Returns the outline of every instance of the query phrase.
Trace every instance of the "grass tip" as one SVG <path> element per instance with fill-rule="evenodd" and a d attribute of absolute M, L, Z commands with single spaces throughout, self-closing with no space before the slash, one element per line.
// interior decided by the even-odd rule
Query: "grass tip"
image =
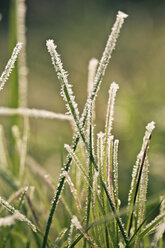
<path fill-rule="evenodd" d="M 128 17 L 128 14 L 125 13 L 121 11 L 118 11 L 118 17 L 123 18 L 124 18 L 124 19 Z"/>

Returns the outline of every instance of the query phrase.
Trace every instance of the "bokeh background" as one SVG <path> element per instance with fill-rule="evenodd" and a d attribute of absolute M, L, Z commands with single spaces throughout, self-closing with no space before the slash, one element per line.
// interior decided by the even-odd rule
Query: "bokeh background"
<path fill-rule="evenodd" d="M 64 67 L 69 73 L 69 80 L 72 84 L 80 110 L 82 111 L 87 95 L 87 80 L 88 62 L 93 57 L 100 58 L 118 10 L 126 12 L 129 16 L 122 29 L 120 37 L 103 81 L 102 87 L 98 95 L 96 105 L 96 117 L 97 131 L 104 131 L 104 125 L 109 86 L 112 81 L 119 83 L 120 89 L 117 96 L 115 110 L 114 135 L 120 140 L 119 157 L 120 197 L 124 202 L 130 184 L 132 167 L 141 146 L 146 124 L 152 120 L 156 121 L 156 128 L 153 134 L 149 155 L 150 165 L 150 175 L 149 194 L 155 194 L 163 190 L 165 185 L 165 61 L 165 1 L 127 1 L 117 0 L 113 1 L 107 0 L 28 0 L 27 5 L 27 62 L 29 70 L 28 77 L 28 103 L 29 107 L 51 110 L 60 113 L 65 113 L 65 105 L 60 95 L 60 87 L 45 46 L 45 41 L 52 37 L 58 46 L 58 50 L 61 55 Z M 65 152 L 63 147 L 65 143 L 71 143 L 72 129 L 68 123 L 55 120 L 30 120 L 31 135 L 29 142 L 29 153 L 57 179 L 59 175 L 61 163 L 61 158 Z M 9 0 L 0 0 L 0 11 L 2 18 L 0 25 L 0 71 L 2 71 L 8 59 L 8 22 Z M 1 93 L 0 106 L 8 106 L 8 85 Z M 6 125 L 7 118 L 0 117 L 0 122 Z"/>

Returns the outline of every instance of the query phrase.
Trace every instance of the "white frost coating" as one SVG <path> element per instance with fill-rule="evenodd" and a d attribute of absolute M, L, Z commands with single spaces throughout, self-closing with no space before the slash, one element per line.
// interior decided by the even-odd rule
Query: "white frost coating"
<path fill-rule="evenodd" d="M 78 229 L 89 242 L 92 243 L 92 247 L 99 247 L 94 243 L 93 243 L 92 239 L 90 237 L 85 231 L 79 221 L 77 217 L 78 216 L 73 216 L 72 221 L 73 225 Z"/>
<path fill-rule="evenodd" d="M 11 73 L 13 68 L 14 68 L 14 64 L 22 47 L 22 43 L 20 42 L 18 42 L 14 49 L 10 59 L 9 60 L 6 66 L 4 71 L 3 72 L 0 77 L 0 91 L 2 90 L 5 84 L 9 77 L 10 73 Z"/>
<path fill-rule="evenodd" d="M 119 37 L 120 30 L 124 22 L 124 19 L 127 18 L 128 15 L 120 11 L 119 10 L 115 22 L 112 28 L 112 31 L 108 39 L 103 55 L 99 64 L 99 66 L 96 75 L 94 83 L 94 86 L 93 91 L 91 96 L 95 97 L 99 89 L 100 84 L 102 80 L 102 78 L 105 72 L 105 70 L 108 64 L 112 54 L 112 52 L 115 48 L 115 46 L 117 41 L 118 35 Z"/>
<path fill-rule="evenodd" d="M 161 205 L 160 209 L 160 213 L 163 217 L 164 214 L 164 217 L 160 224 L 158 225 L 156 229 L 156 233 L 155 233 L 153 242 L 152 247 L 157 247 L 157 244 L 160 238 L 162 238 L 164 233 L 165 233 L 165 199 L 163 199 Z"/>
<path fill-rule="evenodd" d="M 116 139 L 114 142 L 114 152 L 113 156 L 114 170 L 114 192 L 116 200 L 116 204 L 118 208 L 118 152 L 119 140 Z"/>
<path fill-rule="evenodd" d="M 71 179 L 67 173 L 66 178 L 67 182 L 70 188 L 71 192 L 72 193 L 74 198 L 75 198 L 76 204 L 76 206 L 79 212 L 81 209 L 82 209 L 80 201 L 78 197 L 77 191 Z"/>
<path fill-rule="evenodd" d="M 37 232 L 37 229 L 35 225 L 28 219 L 22 214 L 12 206 L 6 201 L 4 200 L 0 197 L 0 204 L 6 208 L 10 213 L 14 214 L 17 220 L 24 222 L 29 225 L 34 232 Z"/>
<path fill-rule="evenodd" d="M 97 134 L 98 138 L 104 138 L 105 134 L 102 132 L 100 132 Z"/>
<path fill-rule="evenodd" d="M 88 94 L 90 94 L 93 88 L 93 85 L 96 71 L 98 63 L 98 60 L 96 58 L 92 58 L 89 62 L 88 71 Z"/>
<path fill-rule="evenodd" d="M 121 11 L 118 11 L 118 16 L 117 14 L 118 18 L 120 15 L 120 18 L 127 18 L 129 16 L 127 14 Z"/>
<path fill-rule="evenodd" d="M 110 86 L 109 92 L 109 96 L 107 108 L 106 121 L 105 127 L 105 131 L 106 137 L 110 136 L 111 134 L 112 127 L 112 123 L 114 118 L 114 107 L 117 90 L 119 89 L 118 83 L 117 85 L 114 81 Z"/>
<path fill-rule="evenodd" d="M 138 156 L 140 160 L 141 159 L 142 159 L 143 154 L 147 143 L 151 135 L 151 134 L 155 127 L 155 122 L 153 121 L 149 123 L 148 123 L 146 127 L 146 131 L 143 139 L 143 142 L 141 150 Z"/>
<path fill-rule="evenodd" d="M 142 233 L 147 231 L 145 230 L 148 230 L 147 234 L 148 233 L 149 234 L 153 232 L 154 230 L 155 232 L 155 230 L 160 224 L 161 222 L 162 224 L 162 219 L 165 218 L 165 214 L 161 215 L 163 214 L 160 214 L 157 216 L 148 224 L 146 226 L 143 230 Z"/>
<path fill-rule="evenodd" d="M 99 169 L 103 176 L 103 157 L 104 147 L 103 143 L 104 145 L 104 140 L 105 134 L 103 132 L 99 132 L 97 135 L 97 160 Z"/>
<path fill-rule="evenodd" d="M 68 237 L 68 248 L 70 248 L 72 240 L 72 236 L 74 227 L 74 223 L 73 223 L 71 218 L 71 223 L 69 232 Z"/>
<path fill-rule="evenodd" d="M 55 241 L 56 244 L 58 242 L 64 237 L 65 233 L 69 230 L 67 228 L 64 228 L 59 234 Z"/>
<path fill-rule="evenodd" d="M 57 76 L 61 84 L 61 94 L 64 99 L 66 102 L 66 106 L 69 112 L 69 114 L 71 114 L 76 123 L 76 126 L 79 126 L 77 125 L 79 122 L 79 112 L 77 107 L 77 103 L 75 101 L 75 96 L 73 96 L 72 87 L 73 86 L 68 83 L 67 75 L 68 76 L 66 72 L 63 68 L 62 61 L 61 63 L 60 55 L 57 53 L 56 48 L 57 46 L 55 45 L 53 40 L 47 40 L 46 44 L 47 46 L 48 52 L 50 53 L 52 61 L 52 63 L 56 71 L 57 75 Z"/>
<path fill-rule="evenodd" d="M 165 217 L 164 220 L 160 225 L 158 225 L 155 236 L 156 237 L 154 237 L 156 244 L 159 240 L 163 235 L 165 231 Z M 156 247 L 155 245 L 154 247 Z"/>
<path fill-rule="evenodd" d="M 0 226 L 10 226 L 14 224 L 17 218 L 17 216 L 15 215 L 10 215 L 12 216 L 7 216 L 3 218 L 0 218 Z"/>
<path fill-rule="evenodd" d="M 149 123 L 148 123 L 146 127 L 146 129 L 150 134 L 152 132 L 155 127 L 155 122 L 153 121 Z"/>
<path fill-rule="evenodd" d="M 137 215 L 137 221 L 138 227 L 142 222 L 144 217 L 146 202 L 146 198 L 148 185 L 148 181 L 149 165 L 148 158 L 146 158 L 144 164 L 143 171 L 141 179 L 139 188 L 139 192 L 137 202 L 138 206 Z"/>
<path fill-rule="evenodd" d="M 64 114 L 55 113 L 51 111 L 35 109 L 23 108 L 19 108 L 13 109 L 15 108 L 0 107 L 0 115 L 9 116 L 16 115 L 16 114 L 21 116 L 35 118 L 51 119 L 55 119 L 66 120 L 72 121 L 73 119 L 72 117 Z"/>
<path fill-rule="evenodd" d="M 110 184 L 111 172 L 110 174 L 112 164 L 113 162 L 113 150 L 114 136 L 113 137 L 112 135 L 108 137 L 107 146 L 107 176 L 108 174 L 107 179 L 107 183 L 109 191 L 109 194 L 111 190 L 110 189 Z"/>
<path fill-rule="evenodd" d="M 124 244 L 121 242 L 117 245 L 119 245 L 119 248 L 124 248 Z"/>
<path fill-rule="evenodd" d="M 155 127 L 155 122 L 153 121 L 149 123 L 148 123 L 146 127 L 146 131 L 144 137 L 143 136 L 143 141 L 141 149 L 139 154 L 138 154 L 136 162 L 133 168 L 132 177 L 131 185 L 129 194 L 128 199 L 128 205 L 130 205 L 132 197 L 133 190 L 135 186 L 137 177 L 138 169 L 140 165 L 142 159 L 144 155 L 144 154 L 147 144 L 149 141 L 151 134 Z M 147 151 L 149 147 L 148 145 L 147 149 Z"/>

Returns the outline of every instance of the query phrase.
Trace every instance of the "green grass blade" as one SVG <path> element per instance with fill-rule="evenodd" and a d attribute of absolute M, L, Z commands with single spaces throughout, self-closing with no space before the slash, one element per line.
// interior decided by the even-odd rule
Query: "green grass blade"
<path fill-rule="evenodd" d="M 15 0 L 10 0 L 10 4 L 9 21 L 9 52 L 11 55 L 11 51 L 18 41 L 17 32 L 17 1 Z M 12 108 L 17 108 L 19 105 L 19 101 L 18 76 L 18 62 L 16 62 L 15 68 L 12 74 L 10 79 L 9 100 L 9 106 Z M 18 117 L 14 116 L 16 117 L 12 117 L 11 120 L 12 125 L 18 124 Z"/>
<path fill-rule="evenodd" d="M 144 225 L 148 220 L 148 219 L 152 218 L 150 217 L 154 215 L 152 214 L 156 214 L 154 213 L 157 212 L 160 207 L 161 203 L 159 204 L 150 212 L 139 226 L 130 239 L 126 246 L 126 247 L 130 247 L 134 241 L 134 240 Z M 157 220 L 150 223 L 152 224 L 149 224 L 149 226 L 143 230 L 139 236 L 139 240 L 140 239 L 146 235 L 155 225 L 157 225 L 162 218 L 160 218 L 160 220 L 158 220 L 158 222 L 157 221 Z"/>
<path fill-rule="evenodd" d="M 139 155 L 138 156 L 136 164 L 134 169 L 136 170 L 134 172 L 133 170 L 133 175 L 132 180 L 130 193 L 129 198 L 129 212 L 127 224 L 128 236 L 130 236 L 130 233 L 132 225 L 133 220 L 134 210 L 136 203 L 136 201 L 140 184 L 143 171 L 143 169 L 145 161 L 147 155 L 147 151 L 148 151 L 151 138 L 151 134 L 154 128 L 155 128 L 155 124 L 153 121 L 146 126 L 146 130 L 145 135 L 143 139 L 143 142 L 141 150 Z"/>
<path fill-rule="evenodd" d="M 119 35 L 120 30 L 124 21 L 124 20 L 127 16 L 126 14 L 119 12 L 117 18 L 117 20 L 115 24 L 116 29 L 115 31 L 113 27 L 112 36 L 111 34 L 109 38 L 105 49 L 98 68 L 95 79 L 95 83 L 89 98 L 93 101 L 94 100 L 96 96 L 96 92 L 98 91 L 104 74 L 108 64 L 111 57 L 112 51 L 114 50 L 117 39 Z M 65 176 L 64 175 L 60 177 L 59 183 L 54 197 L 52 206 L 50 212 L 46 227 L 46 229 L 42 246 L 42 248 L 45 248 L 47 243 L 48 236 L 54 213 L 61 193 L 64 185 L 65 180 Z M 83 113 L 81 118 L 82 128 L 86 125 L 85 124 L 87 118 L 88 110 L 88 100 L 87 103 L 84 108 Z M 63 170 L 67 172 L 69 170 L 71 162 L 72 162 L 72 157 L 69 156 L 67 161 L 65 165 L 64 166 Z M 73 149 L 75 152 L 78 143 L 79 141 L 79 133 L 74 139 L 73 145 Z"/>

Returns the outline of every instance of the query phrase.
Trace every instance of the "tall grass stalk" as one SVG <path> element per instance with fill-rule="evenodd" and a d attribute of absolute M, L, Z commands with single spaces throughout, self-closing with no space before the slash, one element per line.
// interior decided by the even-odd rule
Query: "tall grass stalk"
<path fill-rule="evenodd" d="M 26 53 L 25 18 L 26 8 L 24 0 L 11 1 L 11 16 L 14 20 L 10 25 L 10 34 L 12 46 L 17 39 L 24 43 L 23 49 L 16 68 L 12 82 L 13 92 L 11 108 L 0 107 L 0 115 L 16 117 L 23 117 L 22 125 L 16 121 L 11 128 L 14 141 L 14 147 L 16 162 L 7 150 L 3 129 L 0 125 L 0 178 L 13 191 L 6 201 L 0 196 L 1 212 L 0 222 L 2 235 L 4 234 L 4 239 L 0 241 L 0 246 L 4 248 L 9 240 L 14 240 L 13 246 L 18 244 L 17 236 L 26 247 L 59 247 L 63 248 L 78 247 L 134 248 L 142 247 L 147 248 L 149 243 L 153 247 L 159 244 L 159 248 L 163 248 L 163 239 L 165 214 L 164 199 L 146 215 L 146 200 L 148 184 L 149 160 L 148 151 L 152 132 L 155 127 L 155 123 L 151 122 L 147 125 L 140 152 L 133 170 L 132 179 L 128 200 L 128 207 L 124 209 L 120 207 L 119 190 L 118 153 L 119 140 L 115 138 L 112 132 L 116 94 L 119 87 L 114 81 L 110 86 L 104 132 L 99 132 L 95 142 L 95 100 L 120 32 L 122 26 L 127 15 L 119 11 L 99 64 L 96 59 L 91 59 L 88 68 L 87 100 L 81 117 L 79 111 L 72 88 L 68 80 L 68 75 L 65 71 L 53 40 L 47 40 L 46 45 L 61 86 L 61 94 L 66 104 L 68 115 L 58 114 L 50 111 L 27 108 L 27 76 Z M 68 153 L 66 162 L 62 168 L 57 186 L 53 177 L 27 153 L 27 145 L 29 130 L 29 120 L 31 118 L 40 118 L 68 120 L 74 125 L 73 144 L 64 146 Z M 15 63 L 22 45 L 18 42 L 5 69 L 0 78 L 0 91 L 5 84 Z M 43 215 L 50 207 L 46 192 L 50 195 L 55 191 L 49 215 L 47 220 Z M 33 237 L 26 227 L 19 225 L 15 226 L 17 220 L 22 221 L 29 225 L 33 232 Z M 53 226 L 53 218 L 59 201 L 61 211 L 58 211 L 58 215 Z M 27 184 L 33 185 L 33 194 L 27 192 Z M 4 209 L 8 210 L 13 216 L 6 216 Z M 42 231 L 44 222 L 46 222 L 45 232 Z M 53 236 L 50 231 L 51 225 L 54 229 Z M 30 217 L 34 220 L 35 225 L 31 222 Z M 65 182 L 68 184 L 64 190 Z M 160 208 L 160 214 L 156 215 Z M 126 228 L 123 220 L 126 220 Z"/>
<path fill-rule="evenodd" d="M 112 29 L 112 32 L 108 39 L 107 44 L 102 57 L 99 64 L 95 78 L 94 85 L 92 91 L 89 98 L 90 98 L 93 102 L 95 98 L 98 90 L 100 86 L 102 79 L 108 64 L 111 57 L 112 51 L 114 50 L 117 39 L 119 35 L 119 33 L 125 18 L 127 17 L 127 15 L 121 12 L 119 12 L 115 23 Z M 50 228 L 52 221 L 53 216 L 59 199 L 59 197 L 63 188 L 65 180 L 65 176 L 61 176 L 57 188 L 57 190 L 54 197 L 51 210 L 49 216 L 46 229 L 42 248 L 46 247 L 46 245 Z M 84 127 L 86 121 L 88 110 L 88 100 L 86 104 L 81 118 L 82 128 Z M 72 159 L 73 158 L 69 156 L 67 161 L 63 168 L 66 172 L 69 170 Z M 77 135 L 74 139 L 72 147 L 73 147 L 73 150 L 76 150 L 77 145 L 79 141 L 79 135 Z M 51 45 L 50 47 L 52 50 L 52 41 L 51 43 L 47 43 Z"/>

